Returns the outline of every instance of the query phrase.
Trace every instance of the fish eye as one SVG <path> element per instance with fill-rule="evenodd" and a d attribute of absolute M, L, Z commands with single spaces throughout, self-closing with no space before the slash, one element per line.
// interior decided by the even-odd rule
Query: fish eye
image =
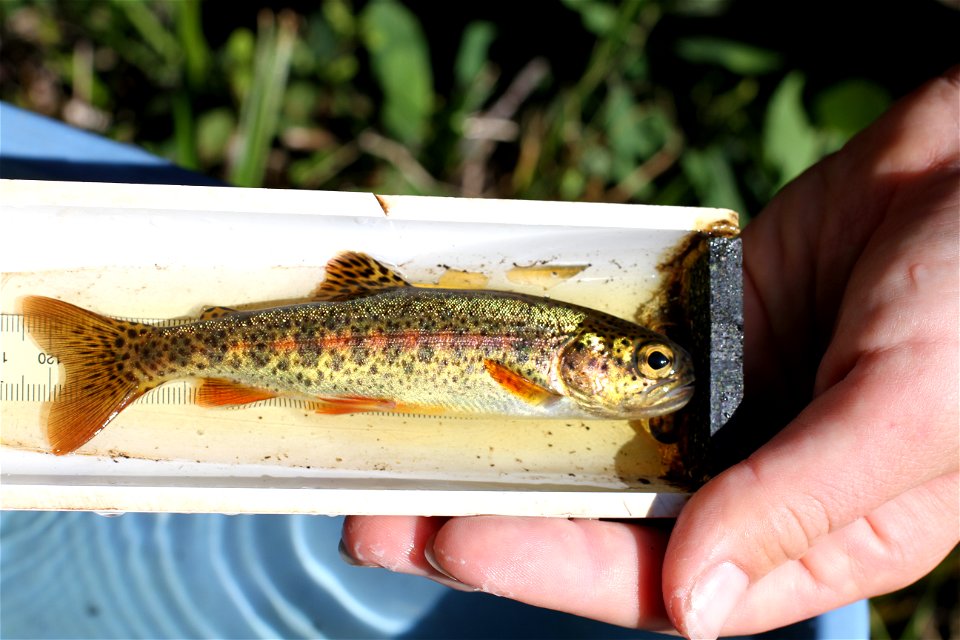
<path fill-rule="evenodd" d="M 652 369 L 657 370 L 661 369 L 667 366 L 670 362 L 669 358 L 659 350 L 653 350 L 647 356 L 647 363 Z"/>
<path fill-rule="evenodd" d="M 644 377 L 656 379 L 664 377 L 671 374 L 674 354 L 671 349 L 665 345 L 659 344 L 646 344 L 638 347 L 634 355 L 634 366 Z"/>

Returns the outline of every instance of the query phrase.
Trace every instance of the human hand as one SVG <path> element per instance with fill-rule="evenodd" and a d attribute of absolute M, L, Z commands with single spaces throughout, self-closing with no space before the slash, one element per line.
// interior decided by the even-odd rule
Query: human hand
<path fill-rule="evenodd" d="M 863 598 L 898 589 L 925 575 L 957 544 L 960 494 L 958 411 L 958 228 L 960 213 L 960 67 L 912 94 L 850 143 L 786 187 L 744 232 L 745 371 L 748 403 L 769 408 L 762 419 L 787 426 L 747 460 L 717 476 L 693 496 L 670 533 L 647 523 L 503 517 L 439 518 L 351 517 L 344 525 L 344 549 L 354 560 L 622 625 L 677 630 L 690 637 L 751 633 L 782 626 Z"/>

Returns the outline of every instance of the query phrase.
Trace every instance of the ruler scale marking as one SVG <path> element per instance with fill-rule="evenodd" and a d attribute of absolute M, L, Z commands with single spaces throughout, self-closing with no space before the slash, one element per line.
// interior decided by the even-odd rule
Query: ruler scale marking
<path fill-rule="evenodd" d="M 25 318 L 19 314 L 0 313 L 0 341 L 3 345 L 3 378 L 0 382 L 0 400 L 8 402 L 44 403 L 58 400 L 62 391 L 62 384 L 54 379 L 53 370 L 60 367 L 54 359 L 57 354 L 45 354 L 33 341 L 27 332 Z M 158 406 L 191 405 L 196 402 L 196 387 L 188 381 L 171 381 L 137 399 L 134 404 L 145 404 Z M 133 318 L 135 321 L 157 325 L 171 326 L 191 321 L 186 319 Z M 288 408 L 302 405 L 299 401 L 295 403 L 280 397 L 262 401 L 256 405 Z M 35 327 L 36 330 L 45 330 L 49 327 Z M 42 375 L 45 368 L 46 376 Z"/>

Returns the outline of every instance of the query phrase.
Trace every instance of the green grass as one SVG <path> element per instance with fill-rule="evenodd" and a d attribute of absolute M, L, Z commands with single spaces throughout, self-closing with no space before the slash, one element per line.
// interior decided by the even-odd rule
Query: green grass
<path fill-rule="evenodd" d="M 694 79 L 684 99 L 696 112 L 680 115 L 674 86 L 663 82 L 647 45 L 662 23 L 723 9 L 723 3 L 566 0 L 551 9 L 569 16 L 566 36 L 593 45 L 576 76 L 542 56 L 533 56 L 507 76 L 490 54 L 499 42 L 501 25 L 486 19 L 469 20 L 442 53 L 434 49 L 417 13 L 398 0 L 327 0 L 314 13 L 220 12 L 196 0 L 128 2 L 6 0 L 1 4 L 5 53 L 2 98 L 142 146 L 187 167 L 245 186 L 379 190 L 396 192 L 724 206 L 752 215 L 786 180 L 840 144 L 890 102 L 887 91 L 868 80 L 808 90 L 804 73 L 790 70 L 781 52 L 709 33 L 681 36 L 660 46 Z M 210 20 L 221 24 L 216 42 L 207 37 Z"/>

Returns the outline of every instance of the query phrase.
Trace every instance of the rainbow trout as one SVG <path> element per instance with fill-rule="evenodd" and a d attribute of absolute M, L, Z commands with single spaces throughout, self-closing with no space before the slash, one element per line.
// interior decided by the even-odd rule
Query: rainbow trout
<path fill-rule="evenodd" d="M 199 320 L 175 326 L 159 326 L 112 319 L 55 299 L 27 296 L 21 305 L 33 338 L 64 365 L 65 379 L 59 399 L 51 403 L 47 432 L 54 454 L 70 453 L 91 439 L 135 399 L 166 381 L 188 378 L 200 379 L 196 403 L 211 407 L 243 404 L 280 396 L 309 399 L 319 413 L 395 412 L 434 415 L 637 419 L 661 415 L 682 408 L 693 394 L 691 357 L 680 347 L 656 332 L 604 313 L 535 296 L 496 291 L 417 288 L 398 274 L 363 253 L 342 253 L 328 263 L 325 278 L 309 303 L 255 310 L 209 309 Z"/>

